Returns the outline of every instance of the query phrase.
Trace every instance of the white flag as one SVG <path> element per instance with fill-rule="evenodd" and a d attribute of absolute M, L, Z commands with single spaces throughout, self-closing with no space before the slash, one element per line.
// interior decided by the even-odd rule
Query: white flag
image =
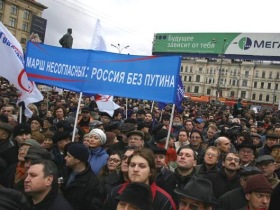
<path fill-rule="evenodd" d="M 95 98 L 96 103 L 100 112 L 104 112 L 108 113 L 111 117 L 113 117 L 114 111 L 115 110 L 119 108 L 120 106 L 116 104 L 113 100 L 113 96 L 107 95 L 96 95 Z"/>
<path fill-rule="evenodd" d="M 105 42 L 102 36 L 102 28 L 100 22 L 100 21 L 101 20 L 97 19 L 94 31 L 92 42 L 92 49 L 94 50 L 107 51 Z"/>
<path fill-rule="evenodd" d="M 19 94 L 18 102 L 24 102 L 26 107 L 25 114 L 28 118 L 32 116 L 32 112 L 27 106 L 31 103 L 37 102 L 43 100 L 43 96 L 36 86 L 35 83 L 28 80 L 28 77 L 24 69 L 24 58 L 22 48 L 20 44 L 17 40 L 4 25 L 0 21 L 0 57 L 1 55 L 0 64 L 1 68 L 0 72 L 0 76 L 4 77 L 20 91 L 20 96 Z"/>

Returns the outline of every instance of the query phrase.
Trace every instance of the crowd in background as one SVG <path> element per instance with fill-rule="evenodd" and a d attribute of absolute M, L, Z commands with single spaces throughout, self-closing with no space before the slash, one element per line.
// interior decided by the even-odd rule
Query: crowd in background
<path fill-rule="evenodd" d="M 20 115 L 19 106 L 16 102 L 18 93 L 12 86 L 2 81 L 0 97 L 0 174 L 1 194 L 6 195 L 0 200 L 0 204 L 6 202 L 8 206 L 23 209 L 73 209 L 77 210 L 100 209 L 122 209 L 128 204 L 141 209 L 183 209 L 186 197 L 202 202 L 198 209 L 251 209 L 255 206 L 266 209 L 277 209 L 280 190 L 280 112 L 272 107 L 256 111 L 242 105 L 242 98 L 232 107 L 214 103 L 197 103 L 187 100 L 182 101 L 181 106 L 177 106 L 172 116 L 172 104 L 164 104 L 138 99 L 128 99 L 114 96 L 114 101 L 120 106 L 111 117 L 107 112 L 100 112 L 92 96 L 84 95 L 80 104 L 78 118 L 76 119 L 79 101 L 79 94 L 69 91 L 56 91 L 42 92 L 44 100 L 28 106 L 33 113 L 31 119 Z M 197 188 L 197 195 L 190 196 L 188 188 L 194 184 L 208 187 L 213 197 L 209 200 L 203 197 L 204 192 Z M 255 174 L 264 176 L 251 179 Z M 172 121 L 170 136 L 168 130 Z M 257 188 L 257 183 L 264 184 Z M 257 193 L 257 198 L 252 198 Z M 17 198 L 18 202 L 12 202 Z M 248 179 L 250 184 L 246 185 Z"/>

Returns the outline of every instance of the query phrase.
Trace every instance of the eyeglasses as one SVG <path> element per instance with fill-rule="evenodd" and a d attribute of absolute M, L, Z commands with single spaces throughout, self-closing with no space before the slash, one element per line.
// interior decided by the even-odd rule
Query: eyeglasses
<path fill-rule="evenodd" d="M 119 163 L 121 160 L 114 158 L 108 158 L 107 161 L 110 162 Z"/>
<path fill-rule="evenodd" d="M 232 162 L 230 161 L 239 162 L 240 161 L 239 158 L 228 157 L 224 159 L 227 161 L 229 161 Z"/>
<path fill-rule="evenodd" d="M 132 155 L 126 156 L 128 155 L 122 155 L 121 158 L 122 160 L 126 160 Z"/>
<path fill-rule="evenodd" d="M 218 155 L 211 153 L 205 153 L 206 156 L 211 157 L 218 157 Z"/>

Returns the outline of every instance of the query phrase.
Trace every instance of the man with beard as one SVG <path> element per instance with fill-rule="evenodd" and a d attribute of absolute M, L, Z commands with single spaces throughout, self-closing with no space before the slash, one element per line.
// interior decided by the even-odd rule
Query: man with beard
<path fill-rule="evenodd" d="M 167 192 L 173 197 L 175 196 L 174 190 L 176 186 L 177 181 L 176 177 L 173 172 L 168 169 L 166 162 L 166 156 L 167 150 L 163 148 L 154 147 L 153 149 L 155 161 L 156 171 L 156 176 L 155 180 L 156 184 Z"/>
<path fill-rule="evenodd" d="M 208 173 L 203 176 L 204 178 L 209 179 L 212 183 L 214 194 L 217 199 L 222 195 L 227 192 L 236 188 L 240 187 L 240 183 L 239 180 L 240 176 L 239 171 L 240 163 L 240 159 L 237 153 L 229 152 L 224 155 L 222 161 L 222 169 L 218 172 Z"/>

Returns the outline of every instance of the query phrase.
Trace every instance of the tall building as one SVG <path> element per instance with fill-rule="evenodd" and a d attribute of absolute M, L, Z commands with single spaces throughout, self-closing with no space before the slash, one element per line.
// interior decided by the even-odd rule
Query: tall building
<path fill-rule="evenodd" d="M 17 39 L 21 44 L 23 48 L 23 51 L 25 51 L 27 42 L 29 40 L 31 24 L 33 15 L 40 17 L 42 16 L 43 9 L 47 9 L 47 7 L 39 3 L 34 0 L 0 0 L 0 20 L 10 31 Z"/>

